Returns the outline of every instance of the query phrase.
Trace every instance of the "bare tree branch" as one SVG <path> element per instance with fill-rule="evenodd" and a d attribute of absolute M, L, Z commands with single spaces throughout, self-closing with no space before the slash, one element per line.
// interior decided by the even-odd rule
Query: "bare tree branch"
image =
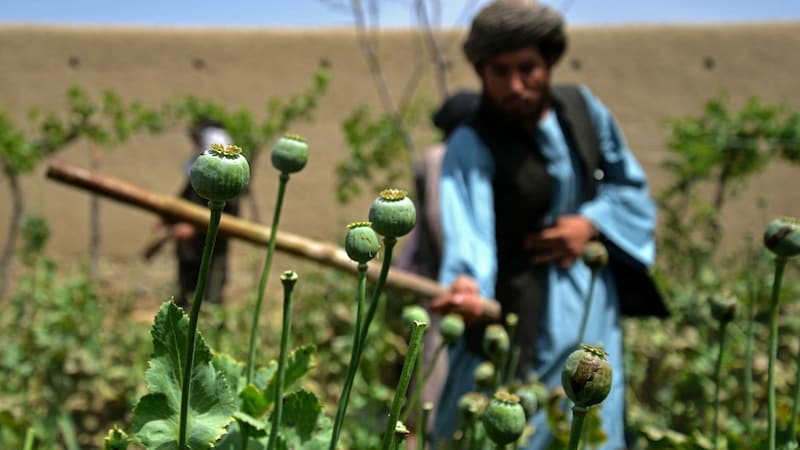
<path fill-rule="evenodd" d="M 446 80 L 449 64 L 443 52 L 437 35 L 434 33 L 433 28 L 429 19 L 425 0 L 416 0 L 416 11 L 419 22 L 424 32 L 434 65 L 434 70 L 441 101 L 445 100 L 448 94 L 447 79 Z"/>
<path fill-rule="evenodd" d="M 410 156 L 415 153 L 415 147 L 408 130 L 404 123 L 397 106 L 393 99 L 389 88 L 382 70 L 374 41 L 370 39 L 368 26 L 366 22 L 363 8 L 360 0 L 352 0 L 352 8 L 355 20 L 360 45 L 366 56 L 371 75 L 378 91 L 380 97 L 383 104 L 384 110 L 390 114 L 401 132 Z M 370 6 L 377 8 L 377 1 L 371 0 Z"/>

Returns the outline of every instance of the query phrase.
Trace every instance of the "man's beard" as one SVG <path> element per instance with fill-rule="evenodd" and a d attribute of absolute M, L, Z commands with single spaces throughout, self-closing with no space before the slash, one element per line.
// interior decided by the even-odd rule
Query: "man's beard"
<path fill-rule="evenodd" d="M 493 101 L 495 108 L 510 120 L 520 125 L 530 125 L 538 123 L 542 116 L 546 108 L 549 103 L 548 96 L 544 95 L 540 101 L 534 103 L 530 102 L 521 102 L 519 107 L 510 106 L 520 97 L 514 96 L 510 96 L 506 98 L 499 104 Z"/>

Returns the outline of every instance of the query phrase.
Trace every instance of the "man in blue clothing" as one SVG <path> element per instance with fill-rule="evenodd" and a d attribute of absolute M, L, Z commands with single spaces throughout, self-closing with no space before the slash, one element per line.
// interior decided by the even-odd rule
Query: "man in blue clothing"
<path fill-rule="evenodd" d="M 462 394 L 475 389 L 470 375 L 482 359 L 480 347 L 483 308 L 481 297 L 498 299 L 505 314 L 513 311 L 521 317 L 516 340 L 522 352 L 521 377 L 536 374 L 549 388 L 560 386 L 560 373 L 567 356 L 577 347 L 578 329 L 585 310 L 591 271 L 579 260 L 585 246 L 591 239 L 603 239 L 614 260 L 644 273 L 654 260 L 655 207 L 649 196 L 645 174 L 629 150 L 611 112 L 585 87 L 574 88 L 584 105 L 597 146 L 598 167 L 591 167 L 577 147 L 583 139 L 570 124 L 570 112 L 551 87 L 551 72 L 567 47 L 562 17 L 552 9 L 530 0 L 498 0 L 486 6 L 475 18 L 462 50 L 480 78 L 483 98 L 474 120 L 451 135 L 443 162 L 440 187 L 443 253 L 439 282 L 450 287 L 448 293 L 434 300 L 431 308 L 441 313 L 458 312 L 471 324 L 463 340 L 450 350 L 450 375 L 438 405 L 435 440 L 448 440 L 457 425 L 456 403 Z M 609 437 L 603 449 L 624 448 L 624 389 L 620 294 L 627 290 L 610 269 L 599 273 L 583 342 L 604 347 L 614 370 L 612 391 L 602 405 L 603 429 Z M 536 431 L 526 449 L 544 449 L 550 439 L 543 411 L 532 418 Z"/>

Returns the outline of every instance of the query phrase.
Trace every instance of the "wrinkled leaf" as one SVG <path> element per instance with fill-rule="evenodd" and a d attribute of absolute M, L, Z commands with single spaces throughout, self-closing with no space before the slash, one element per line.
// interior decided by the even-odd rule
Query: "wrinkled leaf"
<path fill-rule="evenodd" d="M 308 373 L 316 364 L 313 357 L 315 350 L 315 345 L 307 345 L 298 348 L 291 352 L 287 360 L 284 382 L 284 389 L 289 387 Z M 277 361 L 270 361 L 268 368 L 271 374 L 268 385 L 264 393 L 264 397 L 269 405 L 275 403 L 276 387 L 277 387 L 275 377 L 277 370 Z"/>
<path fill-rule="evenodd" d="M 314 394 L 304 390 L 300 390 L 285 396 L 278 449 L 307 449 L 312 450 L 325 449 L 329 446 L 332 424 L 329 418 L 322 414 L 322 406 Z"/>
<path fill-rule="evenodd" d="M 171 301 L 162 306 L 157 315 L 151 333 L 155 348 L 145 375 L 150 392 L 141 399 L 134 410 L 133 425 L 137 437 L 147 449 L 170 450 L 176 447 L 178 440 L 181 385 L 185 357 L 184 353 L 188 342 L 188 316 Z M 222 374 L 217 372 L 211 363 L 212 355 L 199 333 L 196 338 L 189 406 L 187 444 L 194 450 L 209 448 L 224 432 L 235 410 L 235 400 Z"/>

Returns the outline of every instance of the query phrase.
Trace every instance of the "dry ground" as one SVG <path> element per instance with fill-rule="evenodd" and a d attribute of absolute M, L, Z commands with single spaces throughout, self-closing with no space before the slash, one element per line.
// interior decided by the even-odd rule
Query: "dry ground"
<path fill-rule="evenodd" d="M 134 28 L 128 29 L 4 26 L 0 30 L 0 106 L 22 123 L 29 108 L 61 110 L 68 85 L 78 83 L 94 94 L 111 88 L 127 99 L 138 99 L 153 107 L 184 93 L 221 100 L 232 108 L 246 106 L 261 114 L 267 98 L 301 92 L 315 66 L 323 59 L 330 63 L 334 74 L 330 90 L 322 100 L 314 122 L 297 124 L 292 131 L 306 136 L 313 150 L 307 171 L 291 179 L 282 224 L 284 229 L 313 238 L 334 241 L 342 236 L 344 223 L 365 218 L 372 192 L 347 207 L 338 206 L 333 197 L 335 163 L 345 156 L 341 120 L 363 102 L 378 108 L 377 96 L 354 34 L 350 30 L 319 31 Z M 793 56 L 800 47 L 800 23 L 729 26 L 574 28 L 569 51 L 556 73 L 557 81 L 587 83 L 609 106 L 619 120 L 634 151 L 650 175 L 654 191 L 666 184 L 658 163 L 664 159 L 664 118 L 699 113 L 705 100 L 725 90 L 736 106 L 752 95 L 768 101 L 782 101 L 800 110 L 800 90 L 797 83 L 800 61 Z M 167 251 L 147 265 L 138 257 L 144 245 L 153 237 L 154 216 L 105 201 L 103 210 L 105 277 L 110 280 L 128 279 L 142 298 L 155 303 L 166 295 L 165 283 L 172 278 L 171 252 Z M 158 136 L 140 136 L 102 158 L 102 172 L 163 193 L 177 193 L 182 183 L 180 170 L 190 148 L 182 130 L 172 129 Z M 87 249 L 88 198 L 85 193 L 44 179 L 41 170 L 23 181 L 28 212 L 46 216 L 53 229 L 50 252 L 63 263 L 81 261 Z M 734 242 L 749 232 L 759 233 L 767 219 L 778 214 L 799 214 L 800 192 L 795 186 L 800 169 L 779 164 L 751 182 L 738 201 L 729 203 L 724 212 L 726 235 Z M 419 35 L 408 31 L 394 31 L 381 34 L 379 50 L 393 92 L 402 91 L 423 51 Z M 447 78 L 452 88 L 476 86 L 474 76 L 458 50 L 464 30 L 454 30 L 445 36 L 453 64 Z M 252 272 L 261 256 L 245 244 L 236 244 L 234 285 L 252 287 Z M 255 187 L 268 215 L 274 201 L 276 178 L 261 169 Z M 88 146 L 80 142 L 58 157 L 87 166 Z M 419 94 L 434 99 L 438 96 L 427 69 Z M 0 235 L 5 236 L 9 206 L 3 201 L 0 206 Z M 300 263 L 280 257 L 274 264 L 275 272 Z M 430 141 L 432 134 L 425 130 L 418 135 L 420 145 Z M 767 202 L 764 214 L 754 206 L 759 197 Z M 0 189 L 0 198 L 9 198 L 5 184 Z"/>

